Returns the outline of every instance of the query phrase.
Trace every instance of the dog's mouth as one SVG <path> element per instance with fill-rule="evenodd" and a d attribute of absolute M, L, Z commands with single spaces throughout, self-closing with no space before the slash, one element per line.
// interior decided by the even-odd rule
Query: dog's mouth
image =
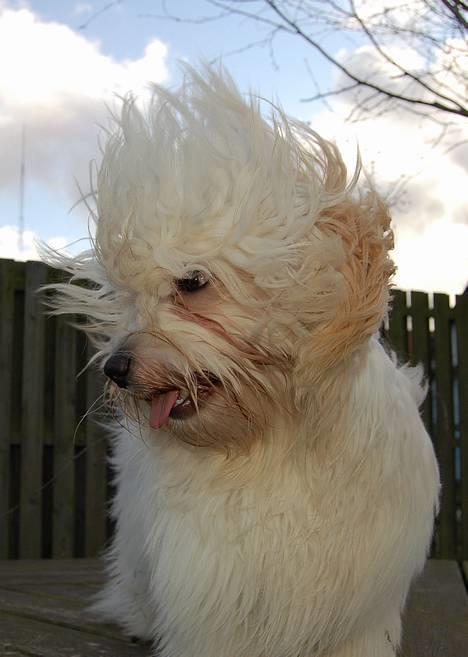
<path fill-rule="evenodd" d="M 188 418 L 197 413 L 200 408 L 207 399 L 214 393 L 216 388 L 220 383 L 219 379 L 210 373 L 204 373 L 202 376 L 198 375 L 194 375 L 194 385 L 193 390 L 183 389 L 154 390 L 150 398 L 146 399 L 150 405 L 149 423 L 151 428 L 158 429 L 168 423 L 169 419 L 183 420 Z"/>

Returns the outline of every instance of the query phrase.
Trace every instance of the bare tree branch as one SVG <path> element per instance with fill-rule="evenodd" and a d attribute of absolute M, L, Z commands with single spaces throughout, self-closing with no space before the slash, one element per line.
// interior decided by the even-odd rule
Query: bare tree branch
<path fill-rule="evenodd" d="M 324 92 L 318 92 L 313 96 L 308 97 L 299 99 L 302 102 L 314 102 L 318 100 L 322 100 L 328 98 L 332 96 L 336 96 L 355 90 L 360 87 L 357 82 L 353 82 L 352 84 L 342 87 Z"/>
<path fill-rule="evenodd" d="M 182 17 L 169 12 L 167 8 L 167 2 L 164 0 L 161 5 L 163 10 L 163 14 L 143 13 L 138 14 L 138 18 L 150 18 L 155 19 L 170 20 L 177 23 L 202 24 L 218 21 L 223 18 L 227 17 L 231 15 L 231 11 L 227 9 L 214 15 L 206 16 L 201 16 L 196 18 Z"/>
<path fill-rule="evenodd" d="M 109 2 L 100 9 L 93 13 L 85 22 L 78 26 L 78 30 L 82 31 L 86 29 L 94 20 L 111 9 L 121 4 L 125 0 L 114 0 Z"/>
<path fill-rule="evenodd" d="M 386 111 L 378 100 L 379 95 L 388 102 L 388 110 L 393 110 L 397 103 L 406 109 L 419 107 L 434 121 L 437 114 L 468 117 L 468 110 L 465 102 L 466 76 L 463 66 L 468 57 L 465 38 L 468 25 L 467 17 L 468 9 L 467 0 L 418 0 L 419 12 L 406 2 L 374 6 L 371 0 L 205 0 L 215 13 L 194 18 L 173 13 L 168 10 L 168 2 L 162 0 L 162 14 L 139 14 L 139 18 L 155 18 L 180 23 L 203 24 L 225 19 L 234 15 L 255 22 L 265 28 L 266 33 L 264 37 L 223 53 L 225 58 L 259 47 L 269 47 L 272 64 L 277 69 L 273 45 L 275 36 L 281 33 L 299 38 L 351 82 L 328 90 L 317 89 L 315 94 L 302 100 L 306 102 L 321 100 L 347 93 L 370 92 L 357 99 L 356 112 L 362 117 L 367 113 Z M 378 81 L 354 70 L 349 63 L 344 62 L 325 45 L 326 38 L 338 31 L 344 37 L 354 35 L 358 38 L 366 38 L 375 55 L 376 59 L 394 70 L 394 74 L 382 72 L 382 80 Z M 416 71 L 392 51 L 393 44 L 412 50 L 423 58 L 423 66 Z M 124 1 L 114 0 L 95 12 L 79 29 L 84 29 L 99 16 Z"/>
<path fill-rule="evenodd" d="M 230 50 L 222 53 L 218 56 L 209 61 L 209 64 L 214 64 L 219 62 L 229 57 L 251 50 L 255 48 L 268 46 L 271 47 L 271 43 L 274 37 L 274 34 L 269 34 L 266 38 L 251 42 L 242 47 Z M 270 50 L 270 57 L 274 57 L 273 53 Z M 274 68 L 277 68 L 277 64 L 273 61 Z"/>
<path fill-rule="evenodd" d="M 426 83 L 419 77 L 415 75 L 410 71 L 406 69 L 387 53 L 382 48 L 376 38 L 369 29 L 366 24 L 361 18 L 358 12 L 357 12 L 354 0 L 350 0 L 353 15 L 376 50 L 383 58 L 386 61 L 394 67 L 398 69 L 401 73 L 414 81 L 432 94 L 450 103 L 453 103 L 459 110 L 463 111 L 463 106 L 455 101 L 455 100 L 439 92 Z"/>
<path fill-rule="evenodd" d="M 465 29 L 468 29 L 468 22 L 463 16 L 462 12 L 468 12 L 468 4 L 462 1 L 458 0 L 440 0 L 445 7 L 451 12 L 452 12 L 456 19 Z"/>
<path fill-rule="evenodd" d="M 274 0 L 264 0 L 283 22 L 288 26 L 290 31 L 296 34 L 308 43 L 336 68 L 340 70 L 345 75 L 356 83 L 380 93 L 384 93 L 387 97 L 409 103 L 416 104 L 468 117 L 468 109 L 464 107 L 452 107 L 438 101 L 428 101 L 414 97 L 403 95 L 368 81 L 356 75 L 336 58 L 328 52 L 317 42 L 302 30 L 300 26 L 291 21 L 287 15 L 278 7 L 278 3 Z"/>

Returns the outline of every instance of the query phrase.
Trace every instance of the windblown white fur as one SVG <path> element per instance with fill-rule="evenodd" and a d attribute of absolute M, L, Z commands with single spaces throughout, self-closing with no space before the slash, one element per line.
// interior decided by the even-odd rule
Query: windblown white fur
<path fill-rule="evenodd" d="M 118 528 L 108 558 L 109 581 L 95 608 L 103 618 L 118 622 L 131 634 L 154 641 L 162 657 L 388 657 L 395 655 L 400 639 L 400 618 L 411 579 L 423 566 L 431 536 L 440 480 L 431 445 L 416 408 L 423 397 L 419 371 L 396 367 L 374 336 L 387 310 L 392 240 L 387 211 L 374 193 L 356 191 L 357 173 L 348 184 L 345 167 L 337 150 L 309 128 L 271 107 L 268 121 L 254 97 L 243 98 L 225 73 L 188 71 L 186 84 L 175 94 L 157 88 L 145 114 L 128 98 L 107 141 L 97 181 L 95 250 L 74 259 L 57 258 L 54 262 L 74 275 L 70 284 L 58 286 L 57 312 L 84 313 L 103 362 L 119 349 L 132 357 L 128 389 L 111 393 L 125 413 L 114 431 L 114 456 L 117 490 L 112 512 Z M 168 388 L 187 389 L 198 412 L 185 419 L 170 419 L 158 430 L 149 428 L 148 408 L 152 398 Z M 177 291 L 176 283 L 195 270 L 210 278 L 207 286 L 193 293 Z M 208 371 L 215 384 L 206 399 L 199 381 Z M 79 279 L 89 279 L 94 285 L 73 285 Z"/>

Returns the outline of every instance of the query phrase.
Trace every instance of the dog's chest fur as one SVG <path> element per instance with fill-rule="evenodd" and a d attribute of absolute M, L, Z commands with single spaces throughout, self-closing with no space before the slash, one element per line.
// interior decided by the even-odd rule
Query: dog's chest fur
<path fill-rule="evenodd" d="M 408 543 L 421 544 L 420 536 L 429 536 L 437 490 L 432 451 L 415 410 L 408 414 L 406 431 L 396 430 L 390 412 L 385 423 L 369 424 L 373 403 L 381 407 L 380 394 L 401 396 L 388 404 L 404 404 L 409 393 L 409 382 L 388 363 L 397 378 L 379 391 L 379 377 L 364 375 L 356 384 L 356 398 L 349 413 L 348 435 L 330 435 L 326 452 L 312 449 L 283 451 L 277 447 L 284 443 L 284 435 L 272 435 L 266 444 L 259 444 L 245 462 L 236 466 L 201 449 L 190 449 L 164 434 L 149 444 L 125 434 L 117 438 L 114 461 L 119 477 L 114 513 L 128 529 L 117 537 L 138 577 L 147 582 L 148 600 L 157 628 L 182 650 L 189 636 L 195 654 L 206 654 L 206 632 L 212 634 L 213 652 L 232 640 L 232 653 L 249 654 L 250 626 L 258 628 L 269 655 L 288 655 L 297 638 L 308 636 L 308 646 L 295 646 L 302 652 L 338 641 L 356 625 L 353 609 L 369 608 L 365 617 L 379 616 L 394 592 L 397 599 L 402 585 L 424 561 L 425 548 L 411 550 Z M 374 355 L 375 365 L 382 370 L 382 354 L 379 347 Z M 362 422 L 369 435 L 360 435 L 359 416 L 365 413 Z M 359 405 L 359 396 L 366 395 L 366 407 Z M 413 474 L 416 461 L 426 463 Z M 327 460 L 321 460 L 321 453 L 329 454 Z"/>

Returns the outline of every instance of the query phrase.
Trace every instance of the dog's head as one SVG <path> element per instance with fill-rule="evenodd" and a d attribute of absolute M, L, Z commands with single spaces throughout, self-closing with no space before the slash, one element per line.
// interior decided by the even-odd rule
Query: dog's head
<path fill-rule="evenodd" d="M 337 149 L 304 124 L 287 118 L 280 109 L 270 108 L 271 118 L 265 119 L 254 96 L 242 97 L 226 74 L 208 71 L 202 76 L 190 70 L 186 84 L 175 94 L 156 88 L 146 113 L 139 110 L 132 98 L 125 101 L 114 131 L 109 135 L 96 181 L 96 233 L 93 251 L 73 259 L 60 259 L 55 263 L 73 274 L 69 284 L 58 286 L 57 311 L 83 314 L 89 317 L 87 331 L 97 345 L 104 370 L 111 382 L 110 392 L 128 414 L 155 429 L 162 427 L 190 443 L 231 450 L 242 449 L 259 439 L 278 417 L 294 420 L 305 397 L 365 346 L 386 313 L 389 277 L 393 268 L 387 253 L 392 244 L 388 213 L 373 191 L 358 195 L 355 188 L 357 173 L 348 184 L 346 169 Z"/>

